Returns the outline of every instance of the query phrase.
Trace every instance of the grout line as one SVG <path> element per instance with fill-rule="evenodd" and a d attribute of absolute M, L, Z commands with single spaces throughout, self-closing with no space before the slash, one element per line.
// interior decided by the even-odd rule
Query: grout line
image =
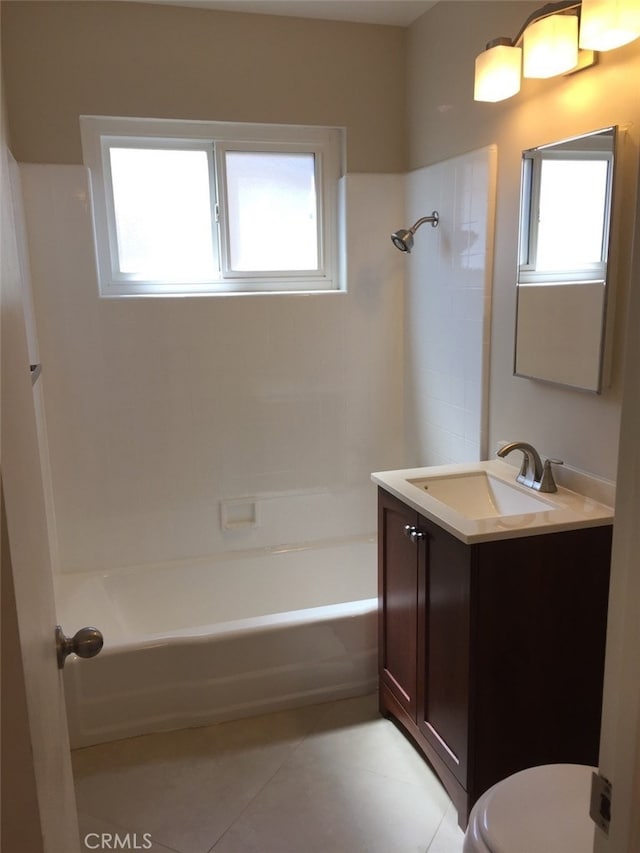
<path fill-rule="evenodd" d="M 425 853 L 429 853 L 429 852 L 437 837 L 448 815 L 451 810 L 455 811 L 455 808 L 452 802 L 450 802 L 430 842 L 425 852 Z M 463 838 L 464 834 L 461 829 L 460 831 L 462 834 L 460 841 L 460 846 L 463 842 Z M 461 853 L 462 853 L 462 846 L 457 849 Z"/>
<path fill-rule="evenodd" d="M 278 766 L 274 771 L 236 817 L 232 821 L 206 852 L 207 853 L 212 853 L 218 845 L 228 833 L 242 818 L 252 804 L 265 790 L 282 770 L 296 750 L 298 750 L 302 744 L 316 729 L 319 723 L 319 719 L 323 717 L 329 710 L 318 716 L 320 717 L 305 734 L 299 738 L 298 742 L 289 749 Z"/>
<path fill-rule="evenodd" d="M 324 719 L 330 714 L 332 709 L 338 702 L 345 701 L 349 701 L 349 698 L 344 700 L 336 700 L 324 703 L 324 710 L 318 716 L 309 729 L 287 753 L 282 760 L 278 767 L 270 777 L 261 787 L 235 818 L 218 838 L 213 845 L 206 853 L 212 853 L 229 831 L 243 816 L 253 803 L 275 779 L 281 772 L 285 766 L 306 741 L 318 731 Z"/>
<path fill-rule="evenodd" d="M 432 846 L 444 822 L 446 816 L 448 812 L 450 806 L 447 806 L 429 842 L 425 851 L 425 853 L 428 853 Z"/>
<path fill-rule="evenodd" d="M 213 844 L 205 853 L 212 853 L 220 842 L 222 841 L 227 834 L 241 819 L 252 804 L 264 791 L 280 772 L 287 759 L 285 758 L 282 762 L 269 778 L 264 783 L 251 799 L 246 804 L 239 814 L 235 817 Z"/>

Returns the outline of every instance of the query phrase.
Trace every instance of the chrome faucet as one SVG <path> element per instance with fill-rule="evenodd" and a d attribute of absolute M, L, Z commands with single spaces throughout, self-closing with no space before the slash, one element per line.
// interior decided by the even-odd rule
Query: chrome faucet
<path fill-rule="evenodd" d="M 525 442 L 510 442 L 497 451 L 497 455 L 502 458 L 506 457 L 512 450 L 520 450 L 523 454 L 523 460 L 520 471 L 516 478 L 518 482 L 537 491 L 550 493 L 558 490 L 552 474 L 551 464 L 564 464 L 561 460 L 547 458 L 543 464 L 537 451 L 532 445 Z"/>

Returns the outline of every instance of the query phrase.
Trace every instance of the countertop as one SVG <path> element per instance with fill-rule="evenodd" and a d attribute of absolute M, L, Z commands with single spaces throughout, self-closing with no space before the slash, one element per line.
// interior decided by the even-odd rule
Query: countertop
<path fill-rule="evenodd" d="M 466 544 L 537 535 L 612 524 L 614 519 L 614 508 L 560 486 L 556 493 L 541 493 L 515 482 L 519 470 L 506 462 L 497 459 L 487 461 L 378 472 L 372 474 L 371 479 L 375 483 Z M 464 516 L 446 504 L 429 495 L 423 488 L 410 482 L 424 478 L 458 475 L 482 471 L 549 505 L 549 509 L 532 512 L 474 519 Z"/>

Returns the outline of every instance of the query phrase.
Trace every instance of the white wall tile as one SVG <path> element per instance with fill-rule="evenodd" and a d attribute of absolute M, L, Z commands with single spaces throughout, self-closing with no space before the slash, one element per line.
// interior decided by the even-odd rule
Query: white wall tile
<path fill-rule="evenodd" d="M 34 286 L 61 569 L 78 571 L 157 562 L 239 548 L 267 546 L 375 531 L 375 490 L 368 477 L 371 471 L 403 465 L 402 265 L 388 238 L 402 220 L 403 184 L 401 176 L 357 175 L 347 177 L 348 293 L 301 295 L 270 295 L 172 299 L 99 299 L 96 279 L 86 171 L 82 167 L 21 166 Z M 260 504 L 260 526 L 232 533 L 220 529 L 220 500 L 253 496 Z"/>
<path fill-rule="evenodd" d="M 435 209 L 439 210 L 440 222 L 437 230 L 424 225 L 416 235 L 413 253 L 406 257 L 405 337 L 406 411 L 405 421 L 408 464 L 417 465 L 472 461 L 486 456 L 486 424 L 492 264 L 491 252 L 493 228 L 496 150 L 491 147 L 419 170 L 407 176 L 407 203 L 406 218 L 408 225 Z"/>
<path fill-rule="evenodd" d="M 370 470 L 475 459 L 484 455 L 490 256 L 494 151 L 485 149 L 407 176 L 353 175 L 347 177 L 348 287 L 347 294 L 168 299 L 102 300 L 97 295 L 86 172 L 82 167 L 22 166 L 46 409 L 61 568 L 75 571 L 178 559 L 221 551 L 367 533 L 375 529 L 375 490 L 369 481 Z M 234 531 L 220 529 L 220 500 L 254 498 L 259 504 L 259 526 Z M 440 227 L 423 226 L 417 234 L 413 254 L 404 256 L 392 248 L 388 234 L 437 208 L 441 214 Z"/>

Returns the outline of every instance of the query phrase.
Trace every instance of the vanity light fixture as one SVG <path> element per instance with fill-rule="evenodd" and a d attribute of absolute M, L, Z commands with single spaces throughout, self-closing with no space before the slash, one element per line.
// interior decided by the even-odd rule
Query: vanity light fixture
<path fill-rule="evenodd" d="M 520 90 L 521 76 L 543 78 L 574 72 L 590 66 L 596 61 L 594 51 L 602 51 L 616 48 L 640 36 L 640 0 L 563 0 L 545 4 L 529 16 L 514 39 L 503 37 L 492 40 L 477 58 L 475 68 L 474 101 L 497 102 L 513 96 Z"/>

